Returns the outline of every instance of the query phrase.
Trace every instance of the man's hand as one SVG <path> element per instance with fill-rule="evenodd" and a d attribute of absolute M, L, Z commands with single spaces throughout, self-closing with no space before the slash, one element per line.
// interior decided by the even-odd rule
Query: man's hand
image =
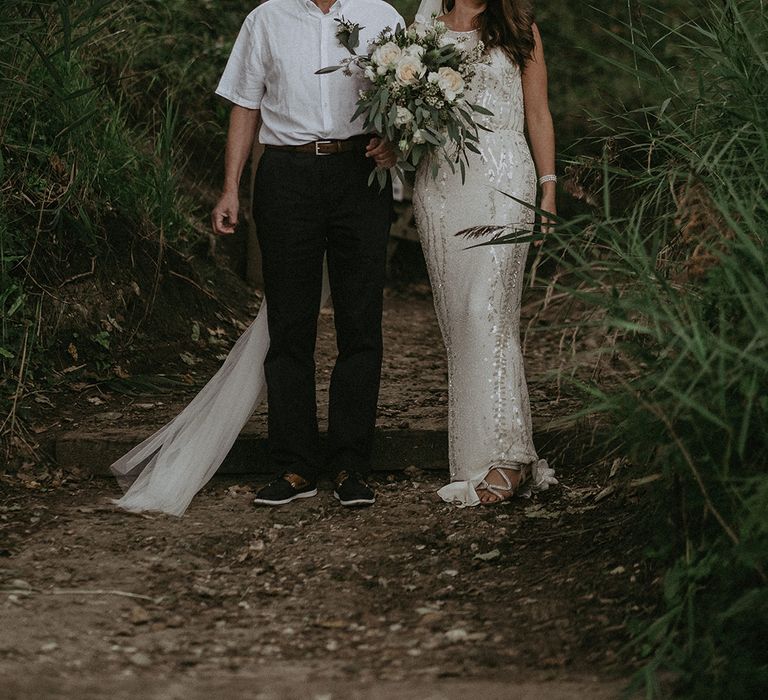
<path fill-rule="evenodd" d="M 384 169 L 392 168 L 397 162 L 397 153 L 393 144 L 386 140 L 377 136 L 372 138 L 366 148 L 366 157 L 374 159 L 377 167 Z"/>
<path fill-rule="evenodd" d="M 229 235 L 234 233 L 238 222 L 239 201 L 237 192 L 224 192 L 213 210 L 211 217 L 213 231 L 217 235 Z"/>

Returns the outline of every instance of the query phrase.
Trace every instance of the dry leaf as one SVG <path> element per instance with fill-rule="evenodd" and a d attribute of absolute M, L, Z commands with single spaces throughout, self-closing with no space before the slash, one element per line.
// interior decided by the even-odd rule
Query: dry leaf
<path fill-rule="evenodd" d="M 494 549 L 486 553 L 475 554 L 474 559 L 485 561 L 492 561 L 500 557 L 500 552 L 498 549 Z"/>

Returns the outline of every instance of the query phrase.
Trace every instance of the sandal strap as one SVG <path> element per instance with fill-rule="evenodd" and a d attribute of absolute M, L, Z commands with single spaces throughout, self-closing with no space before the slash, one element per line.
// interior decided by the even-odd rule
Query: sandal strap
<path fill-rule="evenodd" d="M 504 480 L 506 484 L 505 486 L 489 483 L 485 477 L 479 485 L 480 488 L 489 492 L 498 498 L 504 498 L 507 494 L 512 495 L 522 486 L 527 479 L 528 473 L 527 465 L 509 464 L 497 464 L 490 468 L 486 476 L 492 472 L 497 472 Z M 516 486 L 513 487 L 512 482 L 507 473 L 508 472 L 520 473 L 520 477 Z"/>

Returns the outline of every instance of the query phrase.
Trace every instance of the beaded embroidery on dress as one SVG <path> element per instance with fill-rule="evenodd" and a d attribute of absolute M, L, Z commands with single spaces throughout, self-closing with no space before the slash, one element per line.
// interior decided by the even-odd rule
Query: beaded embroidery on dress
<path fill-rule="evenodd" d="M 514 224 L 520 229 L 532 229 L 534 213 L 506 195 L 534 204 L 536 195 L 535 169 L 524 133 L 523 93 L 520 71 L 500 49 L 491 49 L 467 89 L 467 98 L 491 111 L 493 116 L 480 117 L 480 123 L 493 131 L 480 131 L 479 155 L 470 153 L 464 185 L 459 172 L 439 158 L 437 179 L 432 178 L 430 160 L 422 164 L 415 177 L 414 212 L 432 286 L 437 317 L 447 351 L 449 379 L 449 461 L 451 482 L 438 492 L 445 501 L 466 507 L 481 503 L 475 489 L 494 466 L 523 465 L 530 471 L 532 489 L 544 490 L 557 482 L 546 461 L 539 459 L 533 444 L 531 415 L 519 335 L 521 296 L 528 243 L 469 248 L 469 243 L 455 234 L 469 227 Z M 477 32 L 448 32 L 447 37 L 455 41 L 477 42 Z"/>

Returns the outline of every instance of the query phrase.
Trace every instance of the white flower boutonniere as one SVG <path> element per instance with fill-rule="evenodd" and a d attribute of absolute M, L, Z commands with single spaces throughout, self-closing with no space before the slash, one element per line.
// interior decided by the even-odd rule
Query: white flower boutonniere
<path fill-rule="evenodd" d="M 359 24 L 348 21 L 343 16 L 335 20 L 339 26 L 336 32 L 336 36 L 340 44 L 345 48 L 353 55 L 357 55 L 355 50 L 359 45 L 359 35 L 362 28 Z"/>

